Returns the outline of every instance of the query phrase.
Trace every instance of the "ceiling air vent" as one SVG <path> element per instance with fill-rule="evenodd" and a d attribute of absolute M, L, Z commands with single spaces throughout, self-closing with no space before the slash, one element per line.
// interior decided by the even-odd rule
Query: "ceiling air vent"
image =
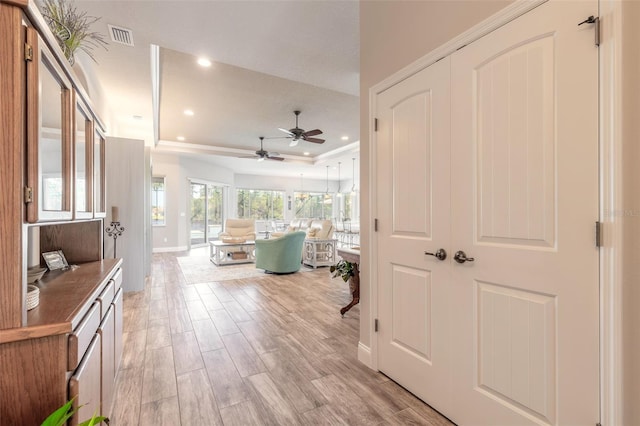
<path fill-rule="evenodd" d="M 108 24 L 111 41 L 128 46 L 134 47 L 132 31 L 128 29 L 120 27 L 115 26 Z"/>

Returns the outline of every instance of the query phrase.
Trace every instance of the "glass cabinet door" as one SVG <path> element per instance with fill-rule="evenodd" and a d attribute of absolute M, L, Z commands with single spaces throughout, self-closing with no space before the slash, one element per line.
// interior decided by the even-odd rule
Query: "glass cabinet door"
<path fill-rule="evenodd" d="M 105 138 L 94 124 L 93 153 L 93 171 L 94 207 L 94 217 L 106 217 L 105 167 Z"/>
<path fill-rule="evenodd" d="M 92 197 L 93 193 L 93 157 L 92 153 L 93 143 L 93 123 L 86 107 L 77 98 L 75 113 L 74 152 L 74 179 L 75 195 L 74 199 L 75 211 L 75 218 L 89 218 L 93 217 L 93 201 Z"/>
<path fill-rule="evenodd" d="M 27 150 L 28 162 L 27 185 L 31 193 L 27 207 L 27 221 L 32 222 L 47 220 L 63 220 L 72 218 L 71 199 L 71 90 L 71 86 L 42 40 L 28 33 L 28 38 L 34 38 L 34 60 L 27 64 L 28 91 L 28 137 Z"/>

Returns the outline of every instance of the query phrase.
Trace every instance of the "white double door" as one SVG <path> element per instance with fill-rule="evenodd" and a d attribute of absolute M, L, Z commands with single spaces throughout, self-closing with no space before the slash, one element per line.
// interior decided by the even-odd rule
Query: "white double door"
<path fill-rule="evenodd" d="M 550 1 L 377 95 L 376 171 L 378 231 L 376 235 L 379 330 L 377 336 L 378 368 L 460 425 L 595 424 L 599 419 L 599 307 L 598 251 L 595 245 L 594 223 L 598 218 L 598 60 L 592 30 L 576 24 L 588 16 L 597 14 L 597 2 Z M 474 260 L 460 263 L 453 259 L 458 250 Z M 429 254 L 441 249 L 448 253 L 443 261 Z"/>

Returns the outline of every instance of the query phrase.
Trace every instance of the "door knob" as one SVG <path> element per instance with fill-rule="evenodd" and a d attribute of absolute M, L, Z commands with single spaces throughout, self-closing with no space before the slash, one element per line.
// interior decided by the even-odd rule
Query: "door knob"
<path fill-rule="evenodd" d="M 426 252 L 425 250 L 424 254 L 436 257 L 437 259 L 442 261 L 446 259 L 447 255 L 446 251 L 444 249 L 440 248 L 434 253 Z"/>
<path fill-rule="evenodd" d="M 454 255 L 454 260 L 459 263 L 464 263 L 468 261 L 472 263 L 475 259 L 471 257 L 467 257 L 464 251 L 457 251 Z"/>

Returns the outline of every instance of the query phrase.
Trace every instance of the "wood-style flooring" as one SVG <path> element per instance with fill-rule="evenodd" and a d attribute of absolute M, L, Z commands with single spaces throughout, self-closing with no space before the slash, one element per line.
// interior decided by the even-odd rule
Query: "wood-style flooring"
<path fill-rule="evenodd" d="M 357 360 L 359 325 L 359 306 L 355 307 L 342 318 L 338 309 L 349 302 L 348 285 L 339 278 L 331 279 L 328 268 L 282 276 L 266 275 L 256 278 L 216 282 L 213 276 L 210 282 L 186 285 L 175 254 L 156 254 L 153 258 L 153 273 L 142 292 L 124 294 L 124 349 L 110 425 L 368 425 L 449 425 L 447 420 L 385 376 L 366 367 Z"/>

